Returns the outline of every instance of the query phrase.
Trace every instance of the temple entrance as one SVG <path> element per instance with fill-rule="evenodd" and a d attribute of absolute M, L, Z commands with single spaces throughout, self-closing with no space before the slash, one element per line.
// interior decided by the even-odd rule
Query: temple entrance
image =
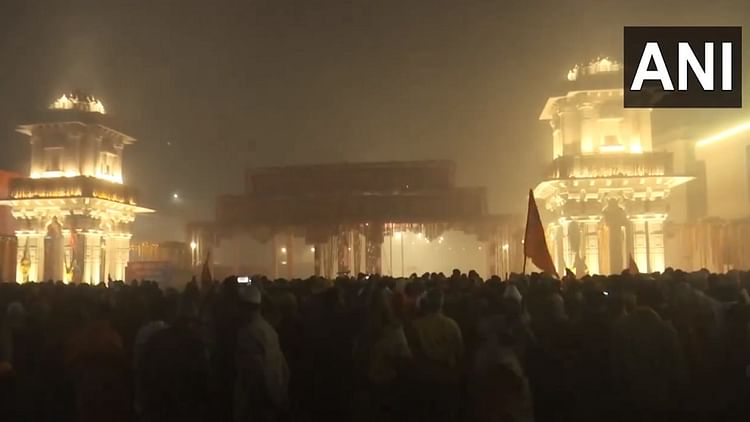
<path fill-rule="evenodd" d="M 627 229 L 629 222 L 626 211 L 618 204 L 616 200 L 610 199 L 605 209 L 603 210 L 604 222 L 608 230 L 608 252 L 609 264 L 608 273 L 620 273 L 625 267 L 626 259 L 626 251 Z"/>
<path fill-rule="evenodd" d="M 58 281 L 63 280 L 64 272 L 64 244 L 61 224 L 60 224 L 55 216 L 52 221 L 47 227 L 47 232 L 44 241 L 44 278 L 48 280 Z"/>

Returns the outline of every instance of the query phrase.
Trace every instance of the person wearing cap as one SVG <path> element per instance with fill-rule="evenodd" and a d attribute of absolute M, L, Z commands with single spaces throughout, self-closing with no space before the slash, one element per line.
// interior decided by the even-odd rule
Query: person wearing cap
<path fill-rule="evenodd" d="M 421 418 L 425 420 L 440 420 L 445 417 L 454 417 L 457 412 L 457 402 L 452 399 L 458 395 L 460 372 L 464 351 L 464 345 L 461 331 L 456 321 L 444 315 L 442 311 L 444 298 L 442 291 L 436 287 L 426 293 L 419 303 L 420 309 L 425 315 L 412 322 L 409 332 L 410 344 L 414 351 L 417 382 L 420 384 L 420 395 L 417 401 L 422 405 Z"/>
<path fill-rule="evenodd" d="M 288 404 L 288 391 L 289 373 L 286 359 L 281 348 L 277 332 L 265 319 L 260 312 L 262 298 L 260 290 L 254 286 L 241 286 L 239 293 L 240 304 L 245 321 L 239 330 L 237 338 L 236 363 L 237 373 L 234 392 L 234 420 L 239 422 L 253 420 L 274 421 L 280 418 Z"/>

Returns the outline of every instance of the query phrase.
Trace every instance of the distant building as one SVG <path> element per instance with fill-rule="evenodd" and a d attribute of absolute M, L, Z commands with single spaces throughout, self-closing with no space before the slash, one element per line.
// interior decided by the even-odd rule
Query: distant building
<path fill-rule="evenodd" d="M 712 271 L 721 272 L 733 269 L 750 269 L 750 120 L 706 134 L 705 130 L 695 131 L 678 136 L 666 146 L 675 153 L 675 165 L 697 178 L 672 198 L 672 209 L 682 210 L 682 218 L 669 229 L 674 252 L 670 256 L 670 264 L 678 268 L 696 269 L 705 268 Z"/>
<path fill-rule="evenodd" d="M 124 147 L 135 142 L 133 138 L 115 130 L 100 101 L 81 92 L 62 96 L 45 111 L 38 115 L 38 122 L 20 125 L 17 130 L 28 137 L 31 144 L 31 163 L 29 176 L 12 180 L 0 204 L 11 207 L 16 221 L 16 235 L 18 242 L 16 281 L 22 282 L 52 279 L 68 282 L 96 283 L 109 279 L 123 279 L 129 254 L 130 226 L 137 214 L 152 211 L 137 204 L 134 190 L 123 184 L 122 165 Z"/>
<path fill-rule="evenodd" d="M 191 267 L 191 251 L 189 246 L 186 242 L 170 241 L 156 243 L 154 242 L 135 242 L 130 245 L 130 261 L 159 261 L 168 262 L 176 268 L 187 269 Z"/>
<path fill-rule="evenodd" d="M 485 189 L 478 187 L 457 187 L 454 182 L 455 164 L 448 161 L 418 161 L 414 162 L 367 162 L 264 168 L 247 171 L 245 193 L 237 195 L 223 195 L 217 199 L 216 220 L 208 223 L 195 223 L 188 226 L 188 240 L 193 247 L 195 264 L 199 264 L 211 252 L 212 267 L 217 278 L 227 274 L 249 275 L 258 274 L 289 278 L 306 277 L 315 274 L 334 277 L 338 274 L 377 273 L 399 276 L 434 271 L 450 272 L 455 266 L 465 271 L 473 268 L 483 275 L 508 273 L 521 270 L 522 217 L 490 215 L 487 210 Z"/>
<path fill-rule="evenodd" d="M 135 242 L 130 245 L 130 258 L 126 270 L 126 279 L 146 280 L 155 281 L 164 286 L 181 286 L 188 282 L 193 272 L 191 265 L 191 250 L 188 244 L 184 242 L 168 241 L 159 243 L 151 242 Z"/>

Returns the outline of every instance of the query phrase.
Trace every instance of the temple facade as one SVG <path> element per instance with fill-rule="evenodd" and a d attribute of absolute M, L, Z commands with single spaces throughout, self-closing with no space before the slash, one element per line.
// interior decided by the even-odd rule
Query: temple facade
<path fill-rule="evenodd" d="M 571 69 L 559 96 L 549 97 L 539 119 L 548 121 L 552 130 L 553 160 L 545 179 L 535 188 L 535 196 L 543 202 L 548 213 L 548 245 L 559 272 L 574 267 L 578 273 L 605 274 L 621 272 L 626 266 L 631 253 L 641 272 L 662 271 L 665 267 L 664 226 L 669 214 L 668 198 L 672 189 L 689 181 L 693 177 L 674 174 L 671 153 L 654 151 L 652 146 L 651 109 L 623 109 L 622 69 L 620 64 L 605 58 Z"/>
<path fill-rule="evenodd" d="M 49 280 L 60 280 L 67 282 L 97 283 L 109 279 L 124 280 L 130 247 L 130 226 L 138 213 L 153 212 L 137 204 L 135 191 L 123 183 L 122 170 L 123 149 L 135 139 L 111 128 L 110 119 L 100 101 L 81 93 L 73 93 L 61 97 L 39 116 L 39 122 L 20 125 L 16 130 L 27 136 L 31 145 L 31 163 L 28 177 L 14 179 L 10 182 L 7 196 L 0 203 L 10 207 L 16 222 L 17 252 L 16 281 L 21 282 Z"/>
<path fill-rule="evenodd" d="M 200 264 L 209 255 L 215 275 L 238 274 L 266 274 L 273 277 L 298 278 L 314 274 L 331 277 L 341 274 L 382 274 L 402 276 L 429 271 L 450 272 L 455 266 L 465 271 L 473 268 L 483 275 L 502 274 L 520 270 L 523 224 L 521 216 L 493 215 L 488 212 L 485 188 L 455 186 L 455 163 L 448 161 L 403 161 L 329 164 L 251 169 L 246 173 L 245 193 L 217 197 L 215 221 L 191 223 L 187 229 L 195 264 Z"/>

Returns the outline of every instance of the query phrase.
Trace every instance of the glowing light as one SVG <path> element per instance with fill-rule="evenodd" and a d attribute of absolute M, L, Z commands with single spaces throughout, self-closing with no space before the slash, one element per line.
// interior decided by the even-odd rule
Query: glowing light
<path fill-rule="evenodd" d="M 174 194 L 173 192 L 172 198 L 175 200 L 179 200 L 180 198 L 179 194 L 175 192 Z"/>
<path fill-rule="evenodd" d="M 74 109 L 87 112 L 94 112 L 102 114 L 107 114 L 101 101 L 92 96 L 86 95 L 68 94 L 64 94 L 52 103 L 49 108 L 57 110 L 72 110 Z"/>
<path fill-rule="evenodd" d="M 314 246 L 312 247 L 310 247 L 310 252 L 313 252 L 314 254 L 315 250 L 316 250 Z"/>
<path fill-rule="evenodd" d="M 504 251 L 508 251 L 509 249 L 509 244 L 505 243 L 502 247 L 502 248 Z M 523 244 L 523 241 L 522 242 Z"/>
<path fill-rule="evenodd" d="M 285 247 L 281 247 L 280 251 L 282 252 L 280 253 L 286 254 L 287 252 L 287 248 Z"/>
<path fill-rule="evenodd" d="M 122 176 L 110 175 L 99 172 L 95 173 L 95 177 L 100 179 L 109 181 L 114 183 L 123 184 L 123 180 Z"/>
<path fill-rule="evenodd" d="M 287 261 L 281 261 L 281 265 L 287 265 Z"/>
<path fill-rule="evenodd" d="M 568 71 L 567 78 L 569 81 L 573 81 L 577 80 L 579 76 L 588 75 L 592 75 L 600 73 L 614 72 L 622 70 L 622 65 L 618 62 L 605 57 L 603 58 L 598 58 L 592 61 L 588 65 L 580 66 L 582 65 L 577 65 Z"/>
<path fill-rule="evenodd" d="M 643 153 L 643 150 L 641 145 L 639 144 L 641 143 L 634 143 L 630 145 L 630 152 L 635 154 L 639 154 Z"/>
<path fill-rule="evenodd" d="M 623 145 L 601 145 L 600 148 L 599 148 L 601 152 L 605 153 L 620 152 L 624 152 L 625 150 L 625 146 Z"/>
<path fill-rule="evenodd" d="M 197 248 L 197 243 L 194 241 L 193 240 L 190 244 L 190 246 L 191 250 L 195 251 Z"/>
<path fill-rule="evenodd" d="M 398 231 L 396 231 L 393 233 L 393 237 L 396 239 L 401 239 L 402 235 L 402 233 Z"/>
<path fill-rule="evenodd" d="M 696 144 L 697 147 L 702 147 L 717 142 L 721 141 L 746 131 L 750 130 L 750 122 L 745 122 L 734 127 L 699 141 Z"/>

